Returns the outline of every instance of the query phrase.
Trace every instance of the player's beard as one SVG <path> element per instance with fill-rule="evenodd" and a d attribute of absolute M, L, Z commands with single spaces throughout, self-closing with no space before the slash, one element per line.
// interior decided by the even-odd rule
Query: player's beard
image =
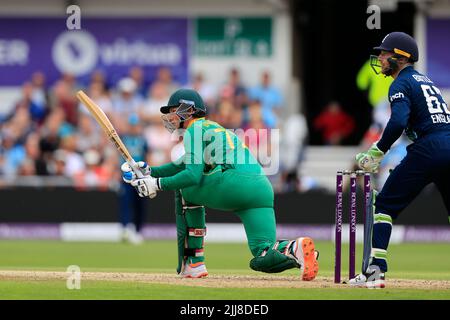
<path fill-rule="evenodd" d="M 381 73 L 386 77 L 390 76 L 394 73 L 397 68 L 398 67 L 395 67 L 391 65 L 383 67 L 382 68 Z"/>
<path fill-rule="evenodd" d="M 383 68 L 382 72 L 386 77 L 391 76 L 399 70 L 398 59 L 399 57 L 395 55 L 394 56 L 387 58 L 385 63 L 383 64 L 386 65 L 387 63 L 387 66 L 383 66 Z"/>
<path fill-rule="evenodd" d="M 396 62 L 394 61 L 390 61 L 388 60 L 392 58 L 389 58 L 384 61 L 383 62 L 379 60 L 378 56 L 374 55 L 370 55 L 370 64 L 372 69 L 377 75 L 382 74 L 386 77 L 390 76 L 396 71 L 397 67 Z"/>

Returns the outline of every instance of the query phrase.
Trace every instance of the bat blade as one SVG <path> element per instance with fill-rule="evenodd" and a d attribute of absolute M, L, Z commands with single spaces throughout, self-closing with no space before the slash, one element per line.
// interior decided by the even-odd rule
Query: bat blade
<path fill-rule="evenodd" d="M 139 168 L 137 164 L 122 141 L 114 127 L 106 115 L 100 107 L 93 101 L 81 90 L 77 92 L 77 97 L 87 108 L 91 114 L 97 122 L 101 127 L 110 141 L 114 144 L 122 156 L 130 166 L 138 177 L 142 178 L 143 175 Z"/>

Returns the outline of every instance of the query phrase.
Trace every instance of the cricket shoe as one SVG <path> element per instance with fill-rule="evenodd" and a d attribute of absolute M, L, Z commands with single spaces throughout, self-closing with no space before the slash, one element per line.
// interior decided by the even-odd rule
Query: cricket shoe
<path fill-rule="evenodd" d="M 180 276 L 184 278 L 202 278 L 208 276 L 208 273 L 205 265 L 204 262 L 199 262 L 195 263 L 192 263 L 186 264 L 183 270 L 181 271 Z"/>
<path fill-rule="evenodd" d="M 370 268 L 368 273 L 359 274 L 354 278 L 349 280 L 349 284 L 350 286 L 359 287 L 365 287 L 371 289 L 378 289 L 385 288 L 385 274 L 380 272 L 379 273 L 379 268 L 378 268 L 370 270 Z"/>
<path fill-rule="evenodd" d="M 293 244 L 292 251 L 294 255 L 300 266 L 301 273 L 303 281 L 310 281 L 314 279 L 317 275 L 319 270 L 319 264 L 317 260 L 319 255 L 319 252 L 315 250 L 314 243 L 312 239 L 308 237 L 301 237 L 297 238 Z"/>

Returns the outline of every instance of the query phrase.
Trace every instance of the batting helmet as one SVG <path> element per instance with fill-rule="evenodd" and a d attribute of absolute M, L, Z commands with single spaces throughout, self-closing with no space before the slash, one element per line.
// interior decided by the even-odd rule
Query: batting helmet
<path fill-rule="evenodd" d="M 202 114 L 206 114 L 206 107 L 201 96 L 197 91 L 190 89 L 183 89 L 176 90 L 170 97 L 167 106 L 162 106 L 160 109 L 161 113 L 165 114 L 169 113 L 171 108 L 178 107 L 182 104 L 191 105 L 197 113 Z"/>

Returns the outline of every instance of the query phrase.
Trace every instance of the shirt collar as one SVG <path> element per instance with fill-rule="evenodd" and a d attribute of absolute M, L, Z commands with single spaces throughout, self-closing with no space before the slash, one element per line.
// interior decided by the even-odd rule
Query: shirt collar
<path fill-rule="evenodd" d="M 205 120 L 205 117 L 202 117 L 200 118 L 195 119 L 188 125 L 187 129 L 191 127 L 194 123 L 200 120 Z"/>
<path fill-rule="evenodd" d="M 402 69 L 399 73 L 399 76 L 403 71 L 408 70 L 409 71 L 414 70 L 413 66 L 411 65 L 408 66 Z"/>

